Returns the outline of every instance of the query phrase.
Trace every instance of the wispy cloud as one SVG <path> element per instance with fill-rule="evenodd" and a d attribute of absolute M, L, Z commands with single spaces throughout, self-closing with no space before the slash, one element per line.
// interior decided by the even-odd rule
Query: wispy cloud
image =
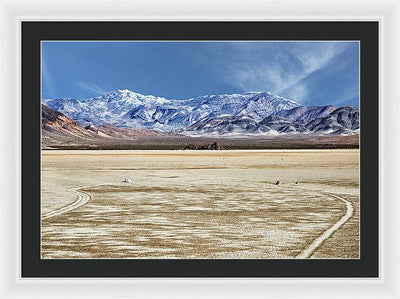
<path fill-rule="evenodd" d="M 75 82 L 75 85 L 80 88 L 87 90 L 99 95 L 102 95 L 108 92 L 106 91 L 97 85 L 96 84 L 79 81 L 80 82 Z"/>
<path fill-rule="evenodd" d="M 209 51 L 208 64 L 231 85 L 241 89 L 243 91 L 255 90 L 262 91 L 270 91 L 280 94 L 284 94 L 300 102 L 304 102 L 309 94 L 307 78 L 316 72 L 326 67 L 339 55 L 346 50 L 348 44 L 341 42 L 297 42 L 243 43 L 224 43 L 219 46 L 211 45 L 208 49 Z"/>
<path fill-rule="evenodd" d="M 304 82 L 300 83 L 302 84 L 297 84 L 287 89 L 283 92 L 278 92 L 279 95 L 282 95 L 288 98 L 293 99 L 294 99 L 299 102 L 305 104 L 306 101 L 309 94 L 309 91 L 308 84 Z"/>
<path fill-rule="evenodd" d="M 341 97 L 334 98 L 331 102 L 332 105 L 340 105 L 345 104 L 357 97 L 359 101 L 359 91 L 357 90 L 346 90 L 343 95 L 339 96 Z"/>

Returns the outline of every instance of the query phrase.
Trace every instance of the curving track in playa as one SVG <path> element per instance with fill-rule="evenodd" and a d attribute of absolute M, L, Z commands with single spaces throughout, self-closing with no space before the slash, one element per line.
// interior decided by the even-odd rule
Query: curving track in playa
<path fill-rule="evenodd" d="M 92 197 L 90 194 L 85 192 L 78 189 L 68 189 L 67 191 L 71 192 L 75 194 L 76 194 L 77 198 L 74 202 L 68 205 L 58 209 L 49 212 L 42 215 L 40 219 L 45 220 L 60 215 L 75 209 L 84 205 L 90 201 Z M 83 188 L 85 187 L 80 187 Z"/>
<path fill-rule="evenodd" d="M 328 195 L 343 202 L 346 206 L 346 213 L 336 222 L 330 227 L 326 230 L 318 237 L 306 248 L 299 254 L 295 257 L 301 259 L 310 258 L 312 255 L 323 243 L 326 240 L 330 237 L 352 217 L 354 213 L 354 209 L 353 204 L 349 201 L 337 195 L 330 193 L 325 193 Z"/>
<path fill-rule="evenodd" d="M 311 242 L 311 244 L 301 251 L 295 258 L 302 259 L 310 258 L 315 251 L 329 238 L 341 227 L 353 216 L 354 212 L 354 207 L 352 203 L 344 198 L 340 196 L 330 193 L 320 192 L 341 201 L 346 205 L 346 212 L 340 219 L 327 229 L 319 236 Z M 79 190 L 86 187 L 81 187 L 78 189 L 72 189 L 66 190 L 75 194 L 76 194 L 77 198 L 74 202 L 68 205 L 58 209 L 49 212 L 42 215 L 41 219 L 44 220 L 63 214 L 78 208 L 84 205 L 89 202 L 93 198 L 89 193 Z"/>

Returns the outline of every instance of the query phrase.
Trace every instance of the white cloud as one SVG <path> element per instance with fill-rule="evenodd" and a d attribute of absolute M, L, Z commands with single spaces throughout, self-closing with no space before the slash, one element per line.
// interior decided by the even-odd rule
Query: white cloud
<path fill-rule="evenodd" d="M 282 94 L 293 95 L 292 98 L 300 102 L 304 102 L 308 94 L 308 89 L 305 80 L 313 73 L 325 67 L 338 55 L 346 49 L 347 44 L 338 42 L 316 42 L 254 43 L 225 43 L 220 47 L 213 46 L 208 49 L 209 53 L 207 63 L 230 84 L 245 91 L 253 90 L 264 91 L 271 91 L 278 94 Z"/>
<path fill-rule="evenodd" d="M 284 96 L 290 99 L 292 99 L 300 103 L 306 104 L 304 103 L 307 101 L 308 91 L 308 87 L 306 83 L 301 83 L 303 84 L 298 84 L 289 89 L 285 92 Z"/>
<path fill-rule="evenodd" d="M 80 82 L 75 82 L 75 85 L 83 89 L 85 89 L 95 93 L 99 95 L 103 95 L 104 94 L 108 92 L 106 91 L 97 85 L 92 83 Z"/>

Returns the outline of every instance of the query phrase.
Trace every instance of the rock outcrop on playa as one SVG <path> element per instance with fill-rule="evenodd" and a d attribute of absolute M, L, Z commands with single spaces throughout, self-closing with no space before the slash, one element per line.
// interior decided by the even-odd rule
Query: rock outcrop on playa
<path fill-rule="evenodd" d="M 213 142 L 215 143 L 212 143 L 204 145 L 197 145 L 193 143 L 190 144 L 183 148 L 181 149 L 186 150 L 224 150 L 224 147 L 219 144 L 218 142 Z"/>

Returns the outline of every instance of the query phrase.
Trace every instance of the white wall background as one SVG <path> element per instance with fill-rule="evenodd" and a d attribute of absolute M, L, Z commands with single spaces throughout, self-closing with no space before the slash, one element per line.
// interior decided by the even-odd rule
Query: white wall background
<path fill-rule="evenodd" d="M 352 0 L 327 0 L 323 1 L 307 0 L 286 0 L 278 1 L 266 0 L 206 0 L 202 1 L 182 0 L 141 0 L 137 1 L 119 0 L 114 1 L 100 0 L 44 0 L 40 1 L 18 0 L 0 0 L 0 70 L 1 74 L 0 87 L 0 165 L 1 169 L 0 184 L 0 298 L 123 298 L 127 297 L 146 298 L 294 298 L 400 298 L 400 240 L 399 235 L 400 187 L 400 132 L 397 119 L 400 114 L 399 72 L 400 68 L 400 0 Z M 381 92 L 380 103 L 381 215 L 381 279 L 352 280 L 346 279 L 200 279 L 152 279 L 99 280 L 95 279 L 47 280 L 19 280 L 19 230 L 20 162 L 19 158 L 20 148 L 19 32 L 18 23 L 19 19 L 35 20 L 207 20 L 381 20 Z"/>

